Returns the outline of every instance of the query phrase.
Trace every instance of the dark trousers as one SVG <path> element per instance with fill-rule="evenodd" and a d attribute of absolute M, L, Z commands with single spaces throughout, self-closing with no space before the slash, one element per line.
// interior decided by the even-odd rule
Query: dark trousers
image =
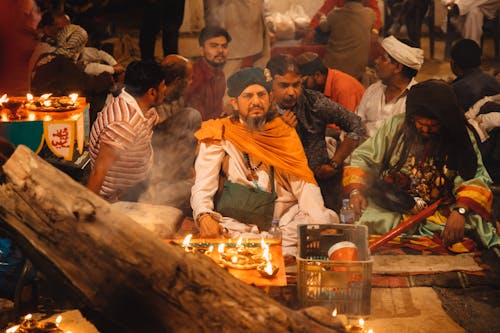
<path fill-rule="evenodd" d="M 154 59 L 155 42 L 158 32 L 162 31 L 162 38 L 163 56 L 170 54 L 174 54 L 178 53 L 178 45 L 179 29 L 182 23 L 184 15 L 184 10 L 185 0 L 157 0 L 144 3 L 144 10 L 142 22 L 140 30 L 139 43 L 142 60 L 150 60 Z"/>

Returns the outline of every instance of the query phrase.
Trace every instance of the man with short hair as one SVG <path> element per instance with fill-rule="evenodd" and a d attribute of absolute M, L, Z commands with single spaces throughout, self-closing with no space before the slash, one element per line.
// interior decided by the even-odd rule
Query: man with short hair
<path fill-rule="evenodd" d="M 202 29 L 199 36 L 199 42 L 201 58 L 193 64 L 193 81 L 191 85 L 185 92 L 184 97 L 187 106 L 192 107 L 200 112 L 203 120 L 214 119 L 219 118 L 223 110 L 223 99 L 226 88 L 226 82 L 223 70 L 228 54 L 228 46 L 231 41 L 231 37 L 225 29 L 219 27 L 209 26 Z"/>
<path fill-rule="evenodd" d="M 437 80 L 429 80 L 413 86 L 408 92 L 405 113 L 396 115 L 382 125 L 379 130 L 352 153 L 350 165 L 345 168 L 343 182 L 345 193 L 349 194 L 353 207 L 360 218 L 358 223 L 368 226 L 370 233 L 383 234 L 398 226 L 402 220 L 421 211 L 438 200 L 442 200 L 438 209 L 426 217 L 417 227 L 406 232 L 410 235 L 432 237 L 437 234 L 442 236 L 445 247 L 464 240 L 464 231 L 475 230 L 484 246 L 489 247 L 500 245 L 500 238 L 492 224 L 488 222 L 491 218 L 492 194 L 488 186 L 492 181 L 483 165 L 474 134 L 469 130 L 454 93 L 447 83 Z"/>
<path fill-rule="evenodd" d="M 245 233 L 269 230 L 272 219 L 280 219 L 279 225 L 283 233 L 282 245 L 285 255 L 296 255 L 297 223 L 330 223 L 339 222 L 336 213 L 325 208 L 321 195 L 313 174 L 307 166 L 307 159 L 296 131 L 281 120 L 271 108 L 270 92 L 271 84 L 261 68 L 246 68 L 232 75 L 228 80 L 228 91 L 234 111 L 231 117 L 203 122 L 201 130 L 196 133 L 199 143 L 199 152 L 195 163 L 196 179 L 192 189 L 191 204 L 195 221 L 199 225 L 201 237 L 219 237 L 227 227 L 233 237 L 236 231 Z M 224 189 L 214 204 L 214 200 L 222 172 L 225 176 Z"/>
<path fill-rule="evenodd" d="M 331 100 L 341 105 L 351 111 L 355 111 L 365 91 L 364 87 L 360 82 L 350 75 L 339 70 L 326 67 L 320 57 L 315 52 L 306 52 L 296 57 L 296 59 L 303 78 L 304 86 L 308 89 L 319 91 Z"/>
<path fill-rule="evenodd" d="M 327 208 L 340 209 L 340 178 L 336 180 L 335 176 L 339 177 L 342 164 L 358 144 L 360 139 L 365 136 L 365 130 L 358 116 L 338 104 L 333 102 L 317 91 L 302 88 L 302 78 L 297 63 L 291 55 L 277 55 L 270 59 L 266 67 L 273 82 L 273 100 L 283 118 L 290 126 L 295 127 L 303 145 L 308 161 L 308 165 L 314 173 L 322 192 Z M 342 130 L 346 132 L 345 138 L 335 151 L 332 157 L 328 155 L 325 137 L 327 125 L 335 123 Z"/>
<path fill-rule="evenodd" d="M 383 49 L 383 53 L 375 60 L 375 69 L 380 81 L 373 84 L 368 87 L 356 111 L 366 126 L 368 136 L 372 136 L 383 123 L 387 119 L 396 114 L 403 113 L 405 109 L 406 96 L 410 88 L 417 83 L 414 78 L 423 64 L 424 58 L 424 53 L 422 49 L 414 47 L 413 41 L 405 40 L 399 40 L 393 36 L 389 36 L 382 41 L 381 45 Z"/>
<path fill-rule="evenodd" d="M 186 107 L 182 97 L 185 90 L 192 83 L 192 63 L 185 57 L 176 54 L 165 57 L 161 63 L 165 76 L 166 89 L 164 102 L 156 107 L 161 122 L 154 127 L 152 142 L 154 154 L 154 161 L 148 186 L 138 201 L 171 206 L 181 209 L 186 215 L 191 215 L 189 200 L 191 188 L 194 182 L 193 171 L 193 166 L 197 144 L 194 134 L 201 126 L 201 116 L 198 111 L 190 107 Z"/>
<path fill-rule="evenodd" d="M 151 142 L 153 127 L 158 121 L 158 115 L 153 107 L 161 103 L 165 95 L 165 83 L 164 76 L 161 66 L 155 62 L 132 62 L 127 67 L 124 81 L 125 87 L 120 94 L 99 113 L 91 131 L 89 152 L 91 157 L 92 170 L 87 185 L 89 189 L 110 201 L 122 200 L 135 201 L 143 189 L 153 162 L 153 152 Z"/>
<path fill-rule="evenodd" d="M 470 39 L 462 39 L 454 44 L 451 50 L 450 57 L 451 55 L 450 65 L 453 72 L 457 77 L 452 83 L 452 87 L 456 94 L 461 108 L 465 112 L 477 102 L 484 97 L 500 94 L 500 85 L 494 77 L 482 71 L 480 67 L 481 63 L 481 49 L 477 43 Z"/>

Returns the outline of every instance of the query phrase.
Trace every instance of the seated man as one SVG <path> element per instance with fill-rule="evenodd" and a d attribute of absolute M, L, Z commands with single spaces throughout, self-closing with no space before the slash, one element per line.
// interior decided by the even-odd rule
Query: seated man
<path fill-rule="evenodd" d="M 399 40 L 393 36 L 389 36 L 383 40 L 381 44 L 383 51 L 379 57 L 375 60 L 375 67 L 376 73 L 380 80 L 368 87 L 356 111 L 361 118 L 366 127 L 369 136 L 372 136 L 383 123 L 387 119 L 394 115 L 405 112 L 406 96 L 410 88 L 417 83 L 415 77 L 422 66 L 424 61 L 424 51 L 414 46 L 413 42 L 406 40 Z"/>
<path fill-rule="evenodd" d="M 165 78 L 161 66 L 154 62 L 132 62 L 127 67 L 124 80 L 125 86 L 120 95 L 115 98 L 99 113 L 91 131 L 89 152 L 90 152 L 92 168 L 87 187 L 109 201 L 121 200 L 126 201 L 136 201 L 138 196 L 145 186 L 153 161 L 153 152 L 151 142 L 153 127 L 158 121 L 158 115 L 153 107 L 159 104 L 163 101 L 165 93 Z"/>
<path fill-rule="evenodd" d="M 147 188 L 138 201 L 171 206 L 181 209 L 187 217 L 192 214 L 189 202 L 192 186 L 194 182 L 193 167 L 197 143 L 194 133 L 200 128 L 202 120 L 200 113 L 196 110 L 184 105 L 182 97 L 185 90 L 190 84 L 192 80 L 192 63 L 184 57 L 176 54 L 171 54 L 164 58 L 161 64 L 164 70 L 166 89 L 164 102 L 156 107 L 161 122 L 154 129 L 152 140 L 154 155 L 154 161 L 151 173 L 151 177 Z"/>
<path fill-rule="evenodd" d="M 343 163 L 358 144 L 361 138 L 365 136 L 366 132 L 360 118 L 356 115 L 338 104 L 325 97 L 322 93 L 307 89 L 302 89 L 302 78 L 297 64 L 294 57 L 285 54 L 272 57 L 266 67 L 273 80 L 273 102 L 284 120 L 291 126 L 295 127 L 304 148 L 308 161 L 308 165 L 314 173 L 321 190 L 326 207 L 333 209 L 340 209 L 341 173 Z M 336 146 L 333 154 L 326 143 L 327 126 L 332 123 L 337 125 L 341 130 L 347 133 L 340 145 Z"/>
<path fill-rule="evenodd" d="M 495 18 L 497 12 L 500 8 L 500 2 L 497 0 L 442 0 L 442 2 L 448 9 L 453 19 L 452 22 L 460 33 L 463 38 L 474 40 L 478 45 L 480 45 L 483 32 L 483 23 L 484 17 L 491 19 Z"/>
<path fill-rule="evenodd" d="M 489 247 L 500 244 L 500 239 L 494 227 L 488 221 L 491 215 L 492 194 L 488 186 L 491 180 L 483 164 L 473 133 L 467 129 L 466 122 L 452 89 L 444 81 L 430 80 L 411 87 L 407 97 L 406 113 L 394 116 L 381 127 L 376 134 L 361 145 L 351 154 L 351 165 L 345 168 L 343 182 L 345 193 L 348 193 L 355 210 L 360 217 L 358 223 L 368 225 L 370 233 L 383 234 L 396 227 L 407 214 L 416 214 L 437 200 L 442 199 L 441 205 L 433 214 L 420 223 L 412 233 L 432 237 L 434 233 L 441 233 L 446 246 L 462 241 L 465 229 L 475 229 L 484 246 Z M 380 191 L 379 196 L 373 196 L 375 185 L 389 187 L 399 192 L 398 198 L 408 195 L 412 204 L 403 206 Z"/>
<path fill-rule="evenodd" d="M 281 120 L 270 108 L 270 98 L 271 82 L 267 80 L 261 68 L 248 68 L 237 72 L 228 79 L 228 92 L 234 112 L 232 117 L 203 122 L 201 130 L 196 133 L 199 143 L 199 153 L 195 162 L 196 179 L 192 189 L 191 204 L 195 220 L 199 225 L 201 237 L 219 237 L 223 232 L 225 226 L 231 233 L 237 230 L 245 232 L 268 230 L 273 219 L 280 219 L 279 224 L 283 234 L 282 244 L 285 255 L 296 255 L 297 237 L 297 223 L 334 223 L 339 221 L 336 213 L 325 208 L 320 190 L 315 181 L 314 176 L 307 165 L 307 159 L 296 131 Z M 224 189 L 218 200 L 214 201 L 221 177 L 221 171 L 225 176 Z M 239 195 L 231 194 L 239 191 Z"/>
<path fill-rule="evenodd" d="M 480 67 L 481 63 L 481 50 L 478 44 L 472 40 L 468 39 L 462 39 L 453 45 L 451 49 L 451 58 L 450 65 L 453 72 L 457 77 L 452 83 L 452 87 L 458 99 L 459 104 L 463 111 L 465 112 L 477 102 L 484 97 L 500 94 L 500 85 L 494 77 L 482 71 Z"/>
<path fill-rule="evenodd" d="M 322 92 L 327 97 L 331 100 L 341 105 L 351 111 L 355 111 L 365 91 L 364 87 L 360 82 L 350 75 L 336 69 L 328 68 L 325 66 L 318 54 L 311 52 L 305 52 L 298 56 L 296 60 L 303 78 L 305 88 Z"/>

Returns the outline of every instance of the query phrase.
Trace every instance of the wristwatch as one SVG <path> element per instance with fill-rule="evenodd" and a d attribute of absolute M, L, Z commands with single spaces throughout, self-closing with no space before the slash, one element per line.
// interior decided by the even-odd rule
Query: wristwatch
<path fill-rule="evenodd" d="M 451 210 L 458 212 L 461 215 L 465 217 L 467 213 L 467 210 L 465 208 L 461 207 L 455 207 Z"/>
<path fill-rule="evenodd" d="M 339 165 L 336 161 L 332 160 L 331 161 L 330 159 L 329 164 L 333 169 L 338 170 L 339 170 Z"/>

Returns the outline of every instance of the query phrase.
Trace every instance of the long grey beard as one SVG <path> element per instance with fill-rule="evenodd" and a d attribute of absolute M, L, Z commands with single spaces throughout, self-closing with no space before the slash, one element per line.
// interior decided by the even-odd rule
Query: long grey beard
<path fill-rule="evenodd" d="M 267 120 L 266 115 L 262 115 L 264 116 L 254 117 L 247 117 L 245 120 L 246 127 L 251 131 L 258 131 L 262 130 Z"/>

